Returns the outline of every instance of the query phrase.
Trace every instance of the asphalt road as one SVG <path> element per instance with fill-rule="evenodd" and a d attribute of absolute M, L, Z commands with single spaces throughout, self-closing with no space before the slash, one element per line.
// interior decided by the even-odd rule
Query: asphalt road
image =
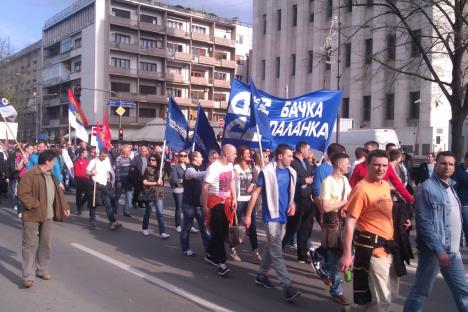
<path fill-rule="evenodd" d="M 316 276 L 311 266 L 295 262 L 295 251 L 291 249 L 284 250 L 292 284 L 301 290 L 302 296 L 292 304 L 285 302 L 274 271 L 270 275 L 277 289 L 266 289 L 256 286 L 253 281 L 257 267 L 250 262 L 250 244 L 240 246 L 240 254 L 246 261 L 240 263 L 227 261 L 232 273 L 226 278 L 218 277 L 215 268 L 203 261 L 203 250 L 199 234 L 191 234 L 192 249 L 197 253 L 196 257 L 186 257 L 181 253 L 179 236 L 174 227 L 174 208 L 172 196 L 168 193 L 165 200 L 166 231 L 172 236 L 167 240 L 162 240 L 156 235 L 155 217 L 151 216 L 150 236 L 142 236 L 141 231 L 143 209 L 131 210 L 132 218 L 123 217 L 119 210 L 118 220 L 123 223 L 123 228 L 116 232 L 108 231 L 103 207 L 98 209 L 98 229 L 88 229 L 88 210 L 80 216 L 74 214 L 63 223 L 54 223 L 53 242 L 50 272 L 53 277 L 50 281 L 36 280 L 32 289 L 21 288 L 21 223 L 7 199 L 0 205 L 0 312 L 53 311 L 210 311 L 335 311 L 340 311 L 340 306 L 329 300 L 327 289 Z M 431 296 L 426 302 L 424 311 L 457 311 L 444 279 L 438 278 Z M 399 296 L 395 300 L 394 311 L 400 311 L 414 279 L 415 266 L 409 268 L 410 273 L 400 280 Z M 265 243 L 264 228 L 260 221 L 259 230 L 260 248 Z M 351 284 L 344 282 L 345 295 L 351 300 Z M 74 212 L 73 196 L 67 196 Z M 314 227 L 314 238 L 319 238 L 318 228 Z M 462 255 L 467 263 L 468 256 L 465 250 Z"/>

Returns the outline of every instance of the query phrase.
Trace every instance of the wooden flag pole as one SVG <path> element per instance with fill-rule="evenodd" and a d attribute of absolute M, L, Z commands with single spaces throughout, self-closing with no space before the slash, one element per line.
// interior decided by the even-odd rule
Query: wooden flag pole
<path fill-rule="evenodd" d="M 166 143 L 166 140 L 163 141 L 162 155 L 160 163 L 159 178 L 158 180 L 161 184 L 162 178 L 162 172 L 164 164 L 164 159 Z"/>
<path fill-rule="evenodd" d="M 94 180 L 93 195 L 93 208 L 97 207 L 96 206 L 96 188 L 97 184 L 95 180 Z"/>

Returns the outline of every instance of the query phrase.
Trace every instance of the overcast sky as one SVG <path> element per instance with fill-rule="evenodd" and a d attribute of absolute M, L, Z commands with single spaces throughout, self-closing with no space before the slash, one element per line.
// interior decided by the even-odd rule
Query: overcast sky
<path fill-rule="evenodd" d="M 2 10 L 0 21 L 0 38 L 9 37 L 12 51 L 17 51 L 34 42 L 41 39 L 41 32 L 45 21 L 54 15 L 72 4 L 75 0 L 0 0 L 2 8 L 9 8 Z M 160 0 L 159 2 L 175 5 L 177 4 L 195 9 L 199 9 L 214 13 L 219 16 L 228 18 L 239 17 L 241 21 L 251 24 L 252 18 L 252 4 L 253 0 Z"/>

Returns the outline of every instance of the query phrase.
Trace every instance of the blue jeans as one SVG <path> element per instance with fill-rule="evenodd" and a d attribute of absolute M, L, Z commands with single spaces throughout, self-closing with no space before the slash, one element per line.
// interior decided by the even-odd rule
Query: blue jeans
<path fill-rule="evenodd" d="M 468 206 L 463 206 L 462 208 L 463 230 L 465 237 L 465 246 L 468 246 Z"/>
<path fill-rule="evenodd" d="M 165 233 L 164 219 L 163 214 L 163 202 L 162 198 L 157 200 L 151 201 L 146 203 L 145 206 L 145 211 L 143 219 L 142 229 L 147 230 L 149 225 L 149 221 L 153 208 L 155 208 L 158 225 L 159 232 L 160 234 Z"/>
<path fill-rule="evenodd" d="M 116 181 L 115 190 L 114 205 L 115 209 L 114 212 L 117 212 L 119 207 L 119 202 L 122 192 L 123 194 L 124 191 L 125 195 L 124 214 L 128 214 L 130 206 L 131 206 L 133 193 L 132 187 L 125 181 Z"/>
<path fill-rule="evenodd" d="M 343 293 L 342 284 L 342 275 L 340 271 L 337 266 L 340 259 L 339 255 L 331 250 L 326 249 L 327 254 L 326 258 L 326 262 L 322 264 L 321 270 L 327 275 L 330 276 L 332 283 L 330 287 L 330 291 L 329 292 L 332 297 L 335 297 Z"/>
<path fill-rule="evenodd" d="M 173 196 L 175 204 L 175 225 L 176 227 L 181 225 L 182 223 L 182 209 L 183 197 L 183 193 L 174 193 L 173 191 Z"/>
<path fill-rule="evenodd" d="M 205 251 L 206 252 L 208 248 L 209 238 L 205 227 L 204 220 L 204 216 L 202 208 L 194 206 L 184 203 L 182 207 L 183 217 L 183 223 L 182 230 L 180 236 L 182 251 L 184 252 L 190 249 L 190 244 L 189 240 L 191 227 L 192 227 L 194 218 L 196 219 L 198 224 Z"/>
<path fill-rule="evenodd" d="M 105 186 L 98 183 L 96 185 L 96 199 L 100 198 L 102 200 L 102 204 L 105 206 L 107 217 L 109 222 L 112 223 L 116 222 L 116 221 L 113 210 L 112 203 L 111 194 L 109 188 Z M 90 216 L 90 221 L 95 221 L 96 219 L 96 207 L 93 207 L 93 202 L 92 198 L 88 201 L 88 205 Z M 91 196 L 93 196 L 92 194 L 91 192 Z"/>
<path fill-rule="evenodd" d="M 415 283 L 411 290 L 409 295 L 406 300 L 404 307 L 404 312 L 413 312 L 422 311 L 422 306 L 424 301 L 430 294 L 439 270 L 442 274 L 453 295 L 456 305 L 459 311 L 468 311 L 468 283 L 465 277 L 464 268 L 460 252 L 449 253 L 451 263 L 448 268 L 441 268 L 437 258 L 433 252 L 424 250 L 423 252 L 420 247 L 419 252 L 418 265 L 416 274 Z"/>
<path fill-rule="evenodd" d="M 256 227 L 256 210 L 252 210 L 251 221 L 251 225 L 247 232 L 251 244 L 252 250 L 258 249 L 258 243 Z M 248 203 L 247 201 L 238 201 L 237 205 L 236 216 L 237 214 L 238 223 L 241 224 L 244 216 L 247 209 Z"/>

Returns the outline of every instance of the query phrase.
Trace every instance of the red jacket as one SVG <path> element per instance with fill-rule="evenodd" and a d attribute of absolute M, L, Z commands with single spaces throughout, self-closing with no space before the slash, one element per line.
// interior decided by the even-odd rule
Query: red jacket
<path fill-rule="evenodd" d="M 74 177 L 77 178 L 88 178 L 88 176 L 86 174 L 86 169 L 89 163 L 90 162 L 86 159 L 77 159 L 74 164 Z"/>
<path fill-rule="evenodd" d="M 414 201 L 413 197 L 404 186 L 391 165 L 390 164 L 383 180 L 390 181 L 400 195 L 408 202 L 413 203 Z M 349 182 L 352 188 L 362 179 L 367 176 L 368 171 L 367 162 L 364 161 L 356 166 L 350 178 Z"/>

